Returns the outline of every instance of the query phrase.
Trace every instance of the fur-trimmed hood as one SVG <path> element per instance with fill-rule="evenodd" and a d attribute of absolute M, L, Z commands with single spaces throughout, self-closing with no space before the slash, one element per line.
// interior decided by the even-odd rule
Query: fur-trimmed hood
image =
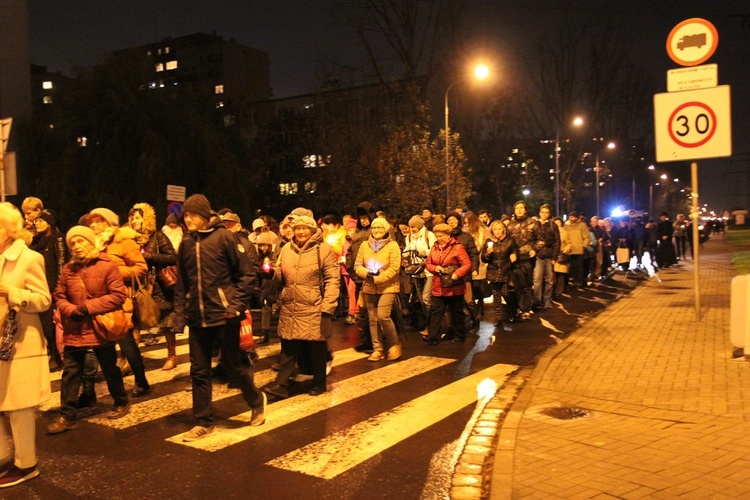
<path fill-rule="evenodd" d="M 147 203 L 137 203 L 133 205 L 132 209 L 136 209 L 140 210 L 143 214 L 143 225 L 141 233 L 150 235 L 157 231 L 157 225 L 155 211 L 151 205 Z M 129 219 L 128 226 L 130 223 Z"/>

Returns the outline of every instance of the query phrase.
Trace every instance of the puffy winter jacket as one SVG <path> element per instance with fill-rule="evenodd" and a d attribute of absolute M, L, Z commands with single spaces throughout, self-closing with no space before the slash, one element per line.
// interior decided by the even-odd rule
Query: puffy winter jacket
<path fill-rule="evenodd" d="M 465 285 L 463 281 L 452 287 L 444 288 L 442 285 L 442 277 L 434 271 L 437 266 L 445 268 L 449 266 L 458 266 L 455 273 L 458 278 L 462 278 L 470 276 L 472 266 L 471 261 L 463 245 L 459 243 L 456 239 L 450 238 L 444 247 L 440 247 L 438 242 L 432 248 L 425 267 L 434 275 L 432 293 L 433 296 L 450 296 L 463 295 L 465 292 Z"/>
<path fill-rule="evenodd" d="M 544 223 L 540 223 L 540 232 L 542 245 L 537 254 L 537 258 L 544 259 L 549 259 L 556 260 L 559 253 L 561 244 L 559 230 L 556 224 L 552 220 L 548 220 Z"/>
<path fill-rule="evenodd" d="M 398 293 L 400 289 L 399 282 L 399 273 L 401 262 L 401 251 L 397 243 L 391 239 L 389 235 L 379 241 L 371 237 L 359 247 L 354 267 L 356 273 L 364 282 L 362 288 L 363 293 L 369 294 Z M 366 279 L 370 271 L 379 271 L 379 273 L 370 280 Z"/>
<path fill-rule="evenodd" d="M 508 231 L 518 245 L 519 251 L 519 259 L 522 260 L 530 259 L 530 251 L 533 250 L 537 253 L 543 248 L 544 244 L 541 233 L 541 229 L 539 221 L 527 215 L 521 218 L 515 218 L 511 219 L 508 225 Z"/>
<path fill-rule="evenodd" d="M 54 296 L 54 301 L 61 314 L 63 329 L 63 344 L 69 346 L 98 346 L 105 343 L 95 334 L 90 316 L 113 311 L 122 307 L 127 297 L 126 289 L 120 272 L 107 253 L 101 252 L 99 256 L 85 263 L 69 263 L 64 266 Z M 80 304 L 84 304 L 89 315 L 79 321 L 71 319 L 71 314 Z"/>
<path fill-rule="evenodd" d="M 326 325 L 322 314 L 333 315 L 337 306 L 339 294 L 339 266 L 334 252 L 331 247 L 322 241 L 322 231 L 319 230 L 300 248 L 294 238 L 280 250 L 279 265 L 275 268 L 274 281 L 277 287 L 283 287 L 279 296 L 280 309 L 278 327 L 278 335 L 284 339 L 320 341 L 330 336 L 329 318 Z"/>
<path fill-rule="evenodd" d="M 491 282 L 508 282 L 511 264 L 510 256 L 515 253 L 518 257 L 518 246 L 514 239 L 507 233 L 503 240 L 498 240 L 493 237 L 486 240 L 480 253 L 482 261 L 487 263 L 487 280 Z M 487 251 L 490 242 L 492 242 L 492 251 L 488 256 Z"/>
<path fill-rule="evenodd" d="M 134 239 L 136 235 L 135 231 L 128 227 L 116 227 L 103 249 L 111 258 L 112 262 L 118 266 L 121 274 L 126 285 L 134 285 L 134 278 L 140 279 L 147 274 L 148 268 L 139 246 Z"/>
<path fill-rule="evenodd" d="M 184 238 L 178 254 L 178 280 L 175 288 L 173 332 L 181 332 L 186 324 L 191 327 L 210 327 L 226 324 L 227 316 L 240 317 L 248 307 L 251 291 L 256 283 L 257 277 L 248 260 L 240 257 L 245 249 L 232 232 L 227 230 L 222 220 L 215 213 L 210 220 L 206 230 L 188 233 Z"/>

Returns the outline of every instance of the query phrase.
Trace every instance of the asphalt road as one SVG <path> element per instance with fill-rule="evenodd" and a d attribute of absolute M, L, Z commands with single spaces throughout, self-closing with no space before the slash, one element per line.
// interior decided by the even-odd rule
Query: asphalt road
<path fill-rule="evenodd" d="M 187 335 L 178 336 L 180 367 L 167 373 L 160 370 L 165 354 L 164 343 L 142 348 L 153 393 L 134 401 L 130 415 L 111 422 L 101 417 L 112 406 L 103 382 L 96 384 L 100 399 L 94 414 L 80 421 L 77 429 L 53 436 L 44 435 L 44 427 L 54 416 L 60 392 L 39 413 L 37 438 L 41 476 L 0 494 L 3 498 L 294 498 L 344 499 L 397 498 L 435 498 L 447 490 L 456 444 L 476 406 L 478 382 L 488 377 L 501 384 L 515 367 L 533 364 L 539 353 L 571 332 L 580 323 L 637 284 L 631 273 L 629 277 L 619 274 L 598 285 L 555 303 L 555 308 L 533 315 L 531 320 L 514 324 L 511 333 L 494 327 L 489 313 L 478 329 L 474 329 L 464 345 L 445 342 L 433 347 L 422 342 L 418 332 L 408 327 L 402 358 L 395 362 L 371 362 L 351 348 L 358 342 L 357 328 L 336 320 L 331 346 L 336 353 L 327 393 L 316 398 L 303 393 L 268 405 L 266 425 L 249 427 L 249 410 L 237 391 L 217 382 L 214 387 L 214 408 L 220 419 L 216 433 L 195 443 L 181 443 L 180 435 L 192 427 Z M 256 385 L 272 381 L 275 374 L 270 367 L 279 351 L 278 339 L 272 338 L 272 343 L 259 349 L 260 359 L 256 365 Z M 59 390 L 59 372 L 53 375 L 53 392 Z M 132 388 L 133 378 L 128 376 L 125 385 Z"/>

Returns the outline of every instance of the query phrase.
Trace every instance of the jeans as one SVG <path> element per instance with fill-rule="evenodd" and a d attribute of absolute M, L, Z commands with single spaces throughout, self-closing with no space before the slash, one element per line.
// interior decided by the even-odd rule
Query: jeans
<path fill-rule="evenodd" d="M 86 355 L 89 348 L 81 347 L 65 346 L 63 354 L 63 370 L 60 393 L 61 401 L 61 408 L 60 412 L 65 419 L 72 421 L 76 421 L 76 405 L 79 395 Z M 114 343 L 109 343 L 104 345 L 93 347 L 93 351 L 101 367 L 110 394 L 114 400 L 114 405 L 120 407 L 128 404 L 128 397 L 125 390 L 121 371 L 117 366 L 117 355 Z"/>
<path fill-rule="evenodd" d="M 533 284 L 534 302 L 542 305 L 542 307 L 551 307 L 552 295 L 555 281 L 554 272 L 554 267 L 551 259 L 547 259 L 537 258 L 534 270 Z"/>
<path fill-rule="evenodd" d="M 259 408 L 263 403 L 262 393 L 254 386 L 254 368 L 249 356 L 240 350 L 239 343 L 240 319 L 228 319 L 225 325 L 204 328 L 191 326 L 189 332 L 190 362 L 190 373 L 192 381 L 193 415 L 198 426 L 211 427 L 217 422 L 211 410 L 212 391 L 211 368 L 212 348 L 216 338 L 220 343 L 223 363 L 229 379 L 237 383 L 241 389 L 243 398 L 251 408 Z"/>
<path fill-rule="evenodd" d="M 385 293 L 383 294 L 365 294 L 365 301 L 369 317 L 370 333 L 372 345 L 374 351 L 384 351 L 384 347 L 381 342 L 378 327 L 382 329 L 388 348 L 399 344 L 398 336 L 395 325 L 391 317 L 391 313 L 396 296 L 396 293 Z"/>

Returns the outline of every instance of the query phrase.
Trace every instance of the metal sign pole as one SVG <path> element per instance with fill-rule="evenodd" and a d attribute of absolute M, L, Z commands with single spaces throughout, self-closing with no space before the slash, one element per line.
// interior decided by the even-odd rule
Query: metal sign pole
<path fill-rule="evenodd" d="M 5 185 L 5 154 L 12 124 L 12 118 L 0 119 L 0 202 L 6 202 L 5 196 L 6 192 Z"/>
<path fill-rule="evenodd" d="M 696 321 L 700 322 L 701 318 L 700 299 L 699 267 L 700 245 L 700 229 L 699 231 L 700 222 L 698 184 L 698 166 L 696 161 L 691 163 L 692 202 L 691 215 L 693 227 L 692 236 L 692 245 L 693 267 L 694 279 L 695 309 Z"/>

